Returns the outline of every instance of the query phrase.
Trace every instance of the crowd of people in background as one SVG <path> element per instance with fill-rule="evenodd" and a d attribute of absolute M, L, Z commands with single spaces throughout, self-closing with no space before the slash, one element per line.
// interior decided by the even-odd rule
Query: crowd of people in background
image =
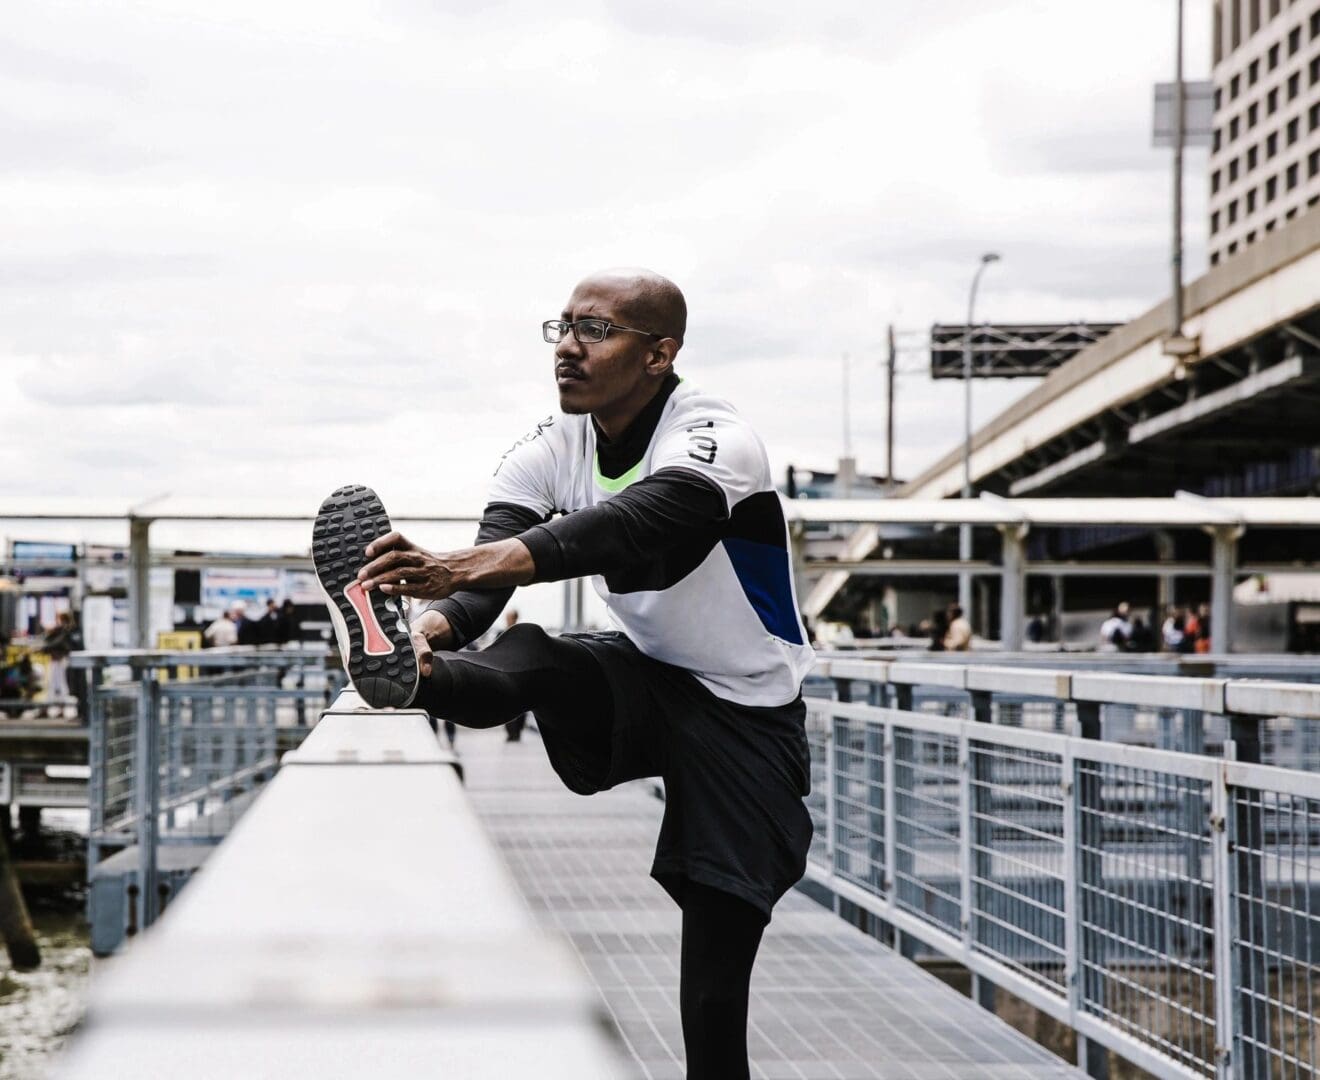
<path fill-rule="evenodd" d="M 221 647 L 237 645 L 283 644 L 296 639 L 298 628 L 293 601 L 287 598 L 281 604 L 272 598 L 267 600 L 265 612 L 258 618 L 249 617 L 245 603 L 237 603 L 206 627 L 203 633 L 204 644 L 209 647 Z"/>
<path fill-rule="evenodd" d="M 1208 604 L 1168 606 L 1156 632 L 1158 613 L 1152 609 L 1147 620 L 1133 613 L 1130 604 L 1125 601 L 1119 603 L 1101 625 L 1099 636 L 1099 650 L 1103 652 L 1151 652 L 1162 651 L 1188 654 L 1209 652 L 1211 648 L 1210 608 Z"/>

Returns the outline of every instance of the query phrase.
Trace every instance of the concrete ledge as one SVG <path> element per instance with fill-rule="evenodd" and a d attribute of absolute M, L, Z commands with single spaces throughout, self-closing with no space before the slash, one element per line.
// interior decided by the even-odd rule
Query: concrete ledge
<path fill-rule="evenodd" d="M 966 690 L 1034 696 L 1067 700 L 1071 696 L 1073 673 L 1069 671 L 1049 670 L 991 666 L 987 667 L 970 667 L 966 669 Z"/>
<path fill-rule="evenodd" d="M 1320 685 L 1263 681 L 1231 681 L 1227 684 L 1225 707 L 1229 712 L 1267 717 L 1282 716 L 1311 719 L 1320 718 Z"/>
<path fill-rule="evenodd" d="M 967 668 L 962 665 L 901 662 L 891 662 L 889 670 L 889 681 L 896 684 L 911 685 L 936 686 L 957 689 L 965 689 Z"/>
<path fill-rule="evenodd" d="M 1214 713 L 1223 713 L 1227 680 L 1190 678 L 1167 676 L 1138 676 L 1122 674 L 1093 674 L 1077 672 L 1072 677 L 1072 699 L 1080 701 L 1133 705 L 1159 708 L 1182 709 Z"/>

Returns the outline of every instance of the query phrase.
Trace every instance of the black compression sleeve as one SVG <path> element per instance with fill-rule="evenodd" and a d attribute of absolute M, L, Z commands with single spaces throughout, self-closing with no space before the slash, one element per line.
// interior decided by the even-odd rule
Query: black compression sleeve
<path fill-rule="evenodd" d="M 479 637 L 491 626 L 514 592 L 514 586 L 495 589 L 474 589 L 460 591 L 444 599 L 427 604 L 425 610 L 437 610 L 445 616 L 454 634 L 454 641 L 450 648 L 457 649 Z M 509 503 L 492 503 L 485 508 L 477 533 L 476 544 L 483 544 L 517 536 L 543 520 L 542 516 L 529 508 Z"/>
<path fill-rule="evenodd" d="M 724 494 L 714 482 L 702 474 L 682 468 L 665 468 L 635 483 L 607 501 L 536 526 L 519 535 L 533 556 L 536 583 L 605 573 L 652 558 L 657 552 L 689 539 L 727 519 L 728 511 Z"/>

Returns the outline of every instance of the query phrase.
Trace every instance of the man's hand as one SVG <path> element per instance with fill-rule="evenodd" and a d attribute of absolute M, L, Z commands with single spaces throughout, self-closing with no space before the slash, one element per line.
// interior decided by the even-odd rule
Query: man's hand
<path fill-rule="evenodd" d="M 395 530 L 372 541 L 365 550 L 365 555 L 371 561 L 359 571 L 357 576 L 364 590 L 379 588 L 387 595 L 399 594 L 422 599 L 442 599 L 450 595 L 457 587 L 452 569 L 440 557 L 417 546 Z"/>
<path fill-rule="evenodd" d="M 527 546 L 516 537 L 444 554 L 431 553 L 417 546 L 395 531 L 372 541 L 364 551 L 369 561 L 356 575 L 364 590 L 379 588 L 388 595 L 403 595 L 424 599 L 443 599 L 463 588 L 498 588 L 531 583 L 535 574 L 535 565 Z"/>
<path fill-rule="evenodd" d="M 452 629 L 445 616 L 440 611 L 428 610 L 421 613 L 411 624 L 411 632 L 412 642 L 417 659 L 420 673 L 424 677 L 429 677 L 432 669 L 432 651 L 438 649 L 448 649 L 452 647 L 454 638 Z"/>

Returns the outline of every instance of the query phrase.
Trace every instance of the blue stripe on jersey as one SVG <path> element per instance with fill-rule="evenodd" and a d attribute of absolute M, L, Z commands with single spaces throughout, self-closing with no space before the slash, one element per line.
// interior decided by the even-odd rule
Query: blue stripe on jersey
<path fill-rule="evenodd" d="M 804 644 L 799 620 L 793 601 L 788 554 L 785 549 L 739 538 L 725 538 L 722 542 L 741 586 L 764 626 L 774 636 L 796 645 Z"/>

